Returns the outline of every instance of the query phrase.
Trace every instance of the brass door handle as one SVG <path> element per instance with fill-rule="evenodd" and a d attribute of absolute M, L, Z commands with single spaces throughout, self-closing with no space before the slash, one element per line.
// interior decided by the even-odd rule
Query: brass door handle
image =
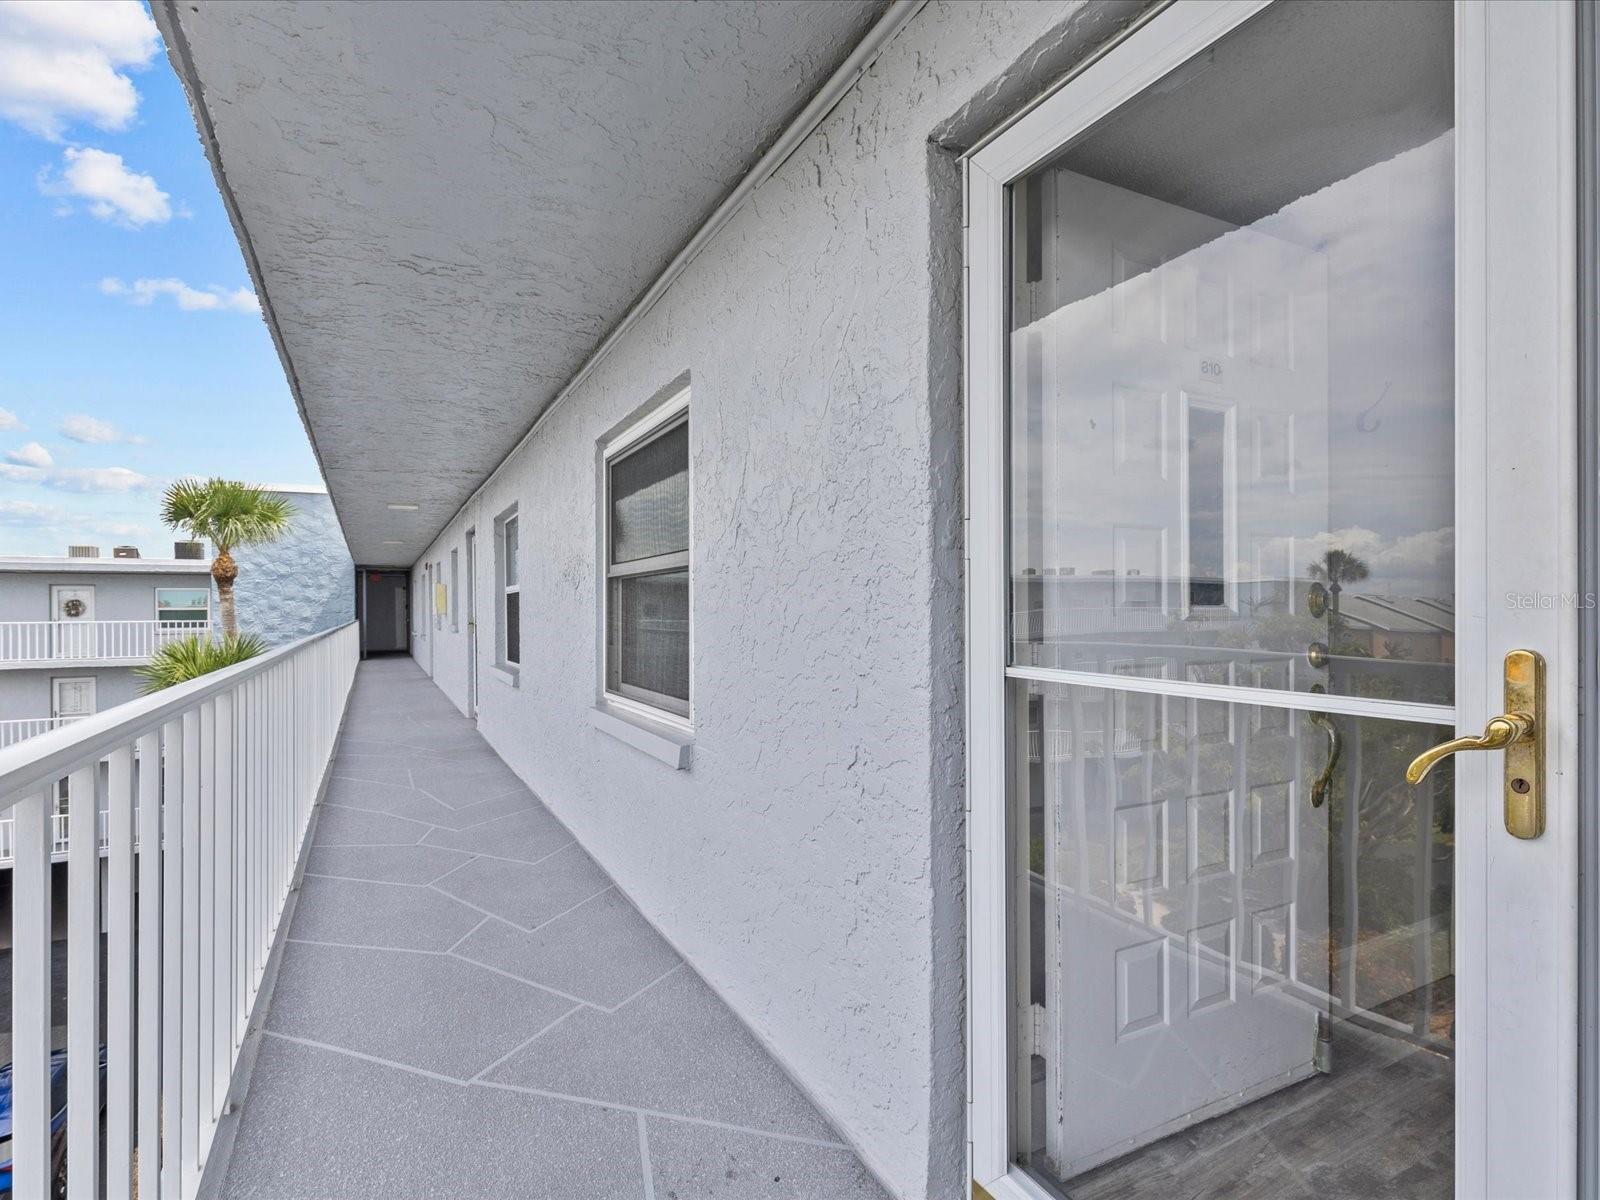
<path fill-rule="evenodd" d="M 1433 746 L 1416 757 L 1406 769 L 1406 780 L 1413 785 L 1420 783 L 1437 763 L 1457 752 L 1501 749 L 1517 741 L 1531 737 L 1534 727 L 1534 719 L 1529 713 L 1505 713 L 1489 720 L 1482 735 L 1461 737 Z"/>
<path fill-rule="evenodd" d="M 1521 839 L 1539 838 L 1544 829 L 1545 690 L 1543 657 L 1530 650 L 1515 650 L 1506 654 L 1504 668 L 1504 696 L 1506 712 L 1489 720 L 1482 735 L 1459 737 L 1429 748 L 1412 761 L 1406 771 L 1407 782 L 1419 784 L 1439 761 L 1457 752 L 1504 749 L 1504 820 L 1508 832 Z"/>
<path fill-rule="evenodd" d="M 1338 727 L 1326 712 L 1309 712 L 1308 719 L 1324 731 L 1328 739 L 1328 755 L 1324 766 L 1313 782 L 1310 794 L 1310 803 L 1313 808 L 1319 808 L 1325 803 L 1331 786 L 1332 778 L 1341 754 L 1342 740 Z"/>

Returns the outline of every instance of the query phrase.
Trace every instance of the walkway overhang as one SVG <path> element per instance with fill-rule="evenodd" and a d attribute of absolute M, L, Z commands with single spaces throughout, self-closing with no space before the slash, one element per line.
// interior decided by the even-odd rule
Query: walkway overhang
<path fill-rule="evenodd" d="M 763 0 L 757 2 L 419 3 L 362 6 L 317 0 L 264 0 L 251 4 L 158 0 L 152 6 L 186 90 L 295 396 L 356 562 L 412 564 L 775 139 L 851 53 L 886 6 L 881 0 Z"/>

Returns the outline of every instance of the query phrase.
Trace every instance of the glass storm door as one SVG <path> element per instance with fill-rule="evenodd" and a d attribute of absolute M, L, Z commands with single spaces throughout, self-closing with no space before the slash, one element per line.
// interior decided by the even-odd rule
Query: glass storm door
<path fill-rule="evenodd" d="M 1572 438 L 1570 5 L 1310 0 L 1272 4 L 1190 2 L 1161 12 L 968 159 L 973 1173 L 997 1197 L 1569 1196 L 1575 1187 L 1576 969 L 1575 613 L 1576 495 Z M 1527 648 L 1547 660 L 1542 781 L 1500 749 L 1447 758 L 1413 785 L 1406 772 L 1418 755 L 1501 714 L 1506 652 Z M 1545 806 L 1542 832 L 1505 816 L 1532 795 Z"/>

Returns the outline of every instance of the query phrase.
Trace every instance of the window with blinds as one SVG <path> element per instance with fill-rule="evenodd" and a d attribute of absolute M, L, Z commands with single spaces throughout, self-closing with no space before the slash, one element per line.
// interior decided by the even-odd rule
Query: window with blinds
<path fill-rule="evenodd" d="M 605 461 L 606 522 L 606 692 L 686 718 L 690 712 L 690 533 L 689 422 L 686 393 L 669 405 L 659 424 L 619 444 Z"/>

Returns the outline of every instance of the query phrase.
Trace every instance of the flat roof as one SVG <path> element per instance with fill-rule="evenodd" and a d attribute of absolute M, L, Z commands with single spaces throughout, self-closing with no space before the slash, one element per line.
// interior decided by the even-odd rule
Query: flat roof
<path fill-rule="evenodd" d="M 91 558 L 59 556 L 0 556 L 0 572 L 170 574 L 194 574 L 209 575 L 209 561 L 205 559 Z"/>

